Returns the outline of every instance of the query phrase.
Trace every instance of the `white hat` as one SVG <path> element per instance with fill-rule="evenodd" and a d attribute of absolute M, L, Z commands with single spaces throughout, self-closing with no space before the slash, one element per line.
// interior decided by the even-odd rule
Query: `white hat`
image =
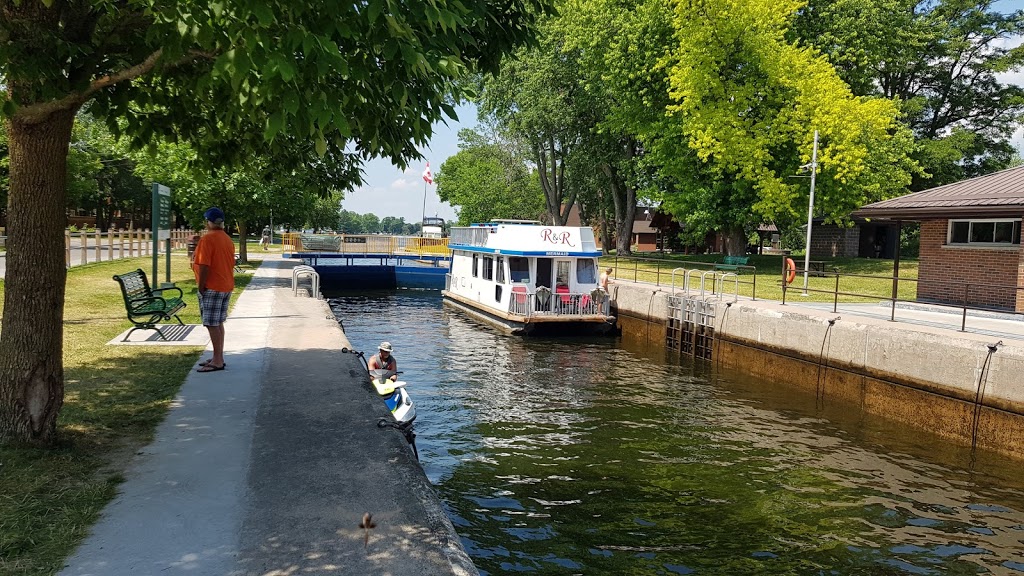
<path fill-rule="evenodd" d="M 390 342 L 385 341 L 380 344 L 379 349 L 381 351 L 385 351 L 390 353 L 394 351 Z"/>

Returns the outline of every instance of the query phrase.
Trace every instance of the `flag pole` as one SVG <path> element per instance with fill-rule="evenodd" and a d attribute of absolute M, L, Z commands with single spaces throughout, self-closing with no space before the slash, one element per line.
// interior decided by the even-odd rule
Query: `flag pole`
<path fill-rule="evenodd" d="M 423 209 L 421 217 L 421 237 L 424 237 L 423 223 L 425 219 L 425 207 L 427 192 L 427 182 L 424 178 L 424 188 L 423 205 Z"/>

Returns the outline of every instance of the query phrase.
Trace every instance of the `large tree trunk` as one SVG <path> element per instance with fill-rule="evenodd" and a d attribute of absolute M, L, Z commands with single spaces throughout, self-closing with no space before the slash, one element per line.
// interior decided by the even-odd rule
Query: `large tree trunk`
<path fill-rule="evenodd" d="M 724 243 L 723 250 L 726 255 L 731 255 L 740 256 L 744 255 L 746 251 L 747 241 L 746 235 L 742 228 L 730 228 L 723 231 Z"/>
<path fill-rule="evenodd" d="M 247 222 L 244 220 L 237 220 L 236 223 L 239 235 L 239 258 L 240 262 L 247 263 Z M 225 231 L 230 235 L 230 233 L 227 224 L 225 224 Z"/>
<path fill-rule="evenodd" d="M 0 443 L 23 442 L 38 444 L 50 443 L 55 439 L 57 417 L 63 402 L 64 388 L 62 356 L 63 315 L 66 273 L 64 262 L 63 230 L 66 224 L 66 163 L 75 110 L 59 110 L 38 123 L 28 124 L 12 118 L 7 124 L 10 156 L 10 187 L 8 223 L 8 246 L 3 325 L 0 335 Z"/>
<path fill-rule="evenodd" d="M 615 212 L 616 250 L 618 255 L 631 255 L 632 232 L 636 208 L 636 189 L 624 181 L 617 167 L 605 163 L 602 168 L 610 182 L 610 190 L 613 201 Z M 629 141 L 625 148 L 627 160 L 631 162 L 635 155 L 635 143 Z"/>

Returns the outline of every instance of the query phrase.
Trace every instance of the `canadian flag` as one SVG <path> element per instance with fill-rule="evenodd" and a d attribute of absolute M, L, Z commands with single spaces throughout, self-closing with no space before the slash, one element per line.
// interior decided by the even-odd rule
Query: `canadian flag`
<path fill-rule="evenodd" d="M 433 176 L 429 166 L 429 162 L 427 162 L 426 168 L 422 175 L 423 180 L 429 184 L 433 184 Z"/>

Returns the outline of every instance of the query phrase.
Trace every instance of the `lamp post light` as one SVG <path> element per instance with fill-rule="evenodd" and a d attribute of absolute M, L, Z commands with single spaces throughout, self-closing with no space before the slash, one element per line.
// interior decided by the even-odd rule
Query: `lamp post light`
<path fill-rule="evenodd" d="M 811 172 L 810 181 L 810 191 L 808 212 L 805 254 L 805 263 L 803 291 L 802 296 L 808 296 L 808 281 L 812 231 L 812 225 L 816 176 L 818 143 L 818 130 L 814 131 L 812 159 L 811 163 L 800 167 L 804 169 L 810 168 Z"/>

